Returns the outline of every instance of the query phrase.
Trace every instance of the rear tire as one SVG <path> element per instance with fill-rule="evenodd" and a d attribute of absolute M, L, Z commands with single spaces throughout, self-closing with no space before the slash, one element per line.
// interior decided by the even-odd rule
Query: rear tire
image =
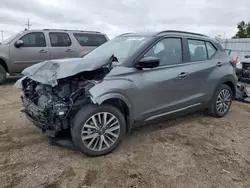
<path fill-rule="evenodd" d="M 6 73 L 7 75 L 6 71 L 3 66 L 0 65 L 0 85 L 1 85 L 5 82 L 6 78 Z"/>
<path fill-rule="evenodd" d="M 216 91 L 214 94 L 212 99 L 211 102 L 209 110 L 210 115 L 211 115 L 218 118 L 224 117 L 228 112 L 231 106 L 233 97 L 233 93 L 231 89 L 228 85 L 222 84 Z"/>
<path fill-rule="evenodd" d="M 124 117 L 120 111 L 116 108 L 112 106 L 106 105 L 86 105 L 77 113 L 73 121 L 73 126 L 71 129 L 71 134 L 73 142 L 79 151 L 80 150 L 83 154 L 90 156 L 99 156 L 107 154 L 111 152 L 116 149 L 124 137 L 126 130 L 126 123 Z"/>

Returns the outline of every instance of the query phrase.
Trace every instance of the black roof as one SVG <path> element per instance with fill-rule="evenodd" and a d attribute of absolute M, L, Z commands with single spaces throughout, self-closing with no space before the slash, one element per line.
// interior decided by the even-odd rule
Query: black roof
<path fill-rule="evenodd" d="M 125 33 L 118 36 L 161 36 L 169 34 L 187 35 L 191 35 L 201 37 L 209 37 L 207 36 L 202 34 L 191 32 L 184 31 L 174 30 L 163 30 L 165 31 L 155 32 L 149 32 L 133 33 Z"/>
<path fill-rule="evenodd" d="M 158 33 L 157 34 L 157 35 L 171 33 L 187 34 L 192 35 L 194 35 L 206 37 L 208 36 L 202 34 L 191 32 L 184 31 L 174 30 L 164 30 L 166 31 L 162 31 Z"/>
<path fill-rule="evenodd" d="M 123 36 L 154 36 L 158 33 L 156 32 L 139 32 L 137 33 L 124 33 L 120 35 L 116 36 L 118 37 Z"/>

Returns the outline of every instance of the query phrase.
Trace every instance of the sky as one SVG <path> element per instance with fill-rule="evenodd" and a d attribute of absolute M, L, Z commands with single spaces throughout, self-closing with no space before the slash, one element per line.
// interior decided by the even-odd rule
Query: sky
<path fill-rule="evenodd" d="M 93 30 L 105 33 L 111 38 L 123 33 L 130 32 L 151 32 L 165 30 L 181 30 L 201 33 L 213 37 L 219 34 L 226 38 L 231 38 L 237 31 L 237 23 L 243 20 L 247 22 L 250 21 L 250 0 L 157 0 L 77 0 L 1 0 L 0 9 L 0 30 L 4 30 L 4 39 L 26 28 L 28 17 L 32 25 L 30 29 L 41 29 L 45 28 L 64 29 Z"/>

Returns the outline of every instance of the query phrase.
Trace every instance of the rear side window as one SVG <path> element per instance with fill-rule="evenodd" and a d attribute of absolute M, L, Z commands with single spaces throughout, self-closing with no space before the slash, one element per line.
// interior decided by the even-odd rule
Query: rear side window
<path fill-rule="evenodd" d="M 29 33 L 22 37 L 20 40 L 22 40 L 24 44 L 24 47 L 46 47 L 46 43 L 44 33 L 40 32 L 32 32 L 34 33 Z"/>
<path fill-rule="evenodd" d="M 49 35 L 52 48 L 53 47 L 66 47 L 71 46 L 71 41 L 69 35 L 66 33 L 56 32 L 53 32 L 49 33 Z"/>
<path fill-rule="evenodd" d="M 190 60 L 193 61 L 203 61 L 208 59 L 205 42 L 203 41 L 190 39 L 188 40 L 188 44 L 190 55 Z"/>
<path fill-rule="evenodd" d="M 217 51 L 215 47 L 209 42 L 206 42 L 207 51 L 208 55 L 208 58 L 211 59 L 216 52 Z"/>
<path fill-rule="evenodd" d="M 105 36 L 103 35 L 97 34 L 81 33 L 74 33 L 74 35 L 77 40 L 81 46 L 99 46 L 106 42 L 107 42 L 107 40 Z"/>

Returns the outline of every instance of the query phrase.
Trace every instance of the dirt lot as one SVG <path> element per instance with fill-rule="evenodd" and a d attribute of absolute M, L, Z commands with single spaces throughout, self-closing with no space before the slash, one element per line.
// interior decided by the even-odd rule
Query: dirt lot
<path fill-rule="evenodd" d="M 234 102 L 229 114 L 225 118 L 219 119 L 215 119 L 202 114 L 196 114 L 145 127 L 135 130 L 129 135 L 126 136 L 125 140 L 115 152 L 107 156 L 96 158 L 89 158 L 77 152 L 49 145 L 46 135 L 42 134 L 39 130 L 27 122 L 20 110 L 21 106 L 19 99 L 19 92 L 12 87 L 15 79 L 11 79 L 5 86 L 0 86 L 0 187 L 44 187 L 48 188 L 67 187 L 103 187 L 107 188 L 112 187 L 178 187 L 193 188 L 212 187 L 216 188 L 225 187 L 227 188 L 250 187 L 250 105 L 236 102 Z"/>

